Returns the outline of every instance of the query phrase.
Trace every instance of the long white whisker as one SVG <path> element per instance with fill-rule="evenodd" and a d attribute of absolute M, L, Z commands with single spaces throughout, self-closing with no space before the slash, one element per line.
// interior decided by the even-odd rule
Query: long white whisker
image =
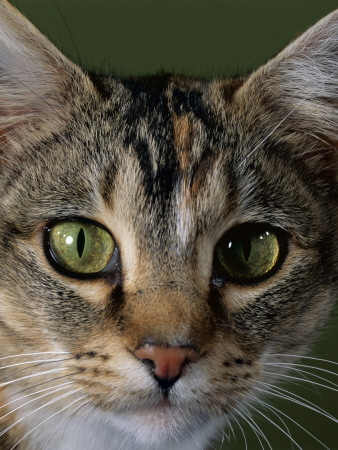
<path fill-rule="evenodd" d="M 299 446 L 299 445 L 288 433 L 272 420 L 261 411 L 256 408 L 252 405 L 250 405 L 250 408 L 254 409 L 254 410 L 277 428 L 285 435 L 301 450 L 303 449 Z M 256 401 L 256 398 L 255 399 Z"/>
<path fill-rule="evenodd" d="M 62 359 L 54 360 L 50 360 L 48 359 L 36 364 L 29 365 L 18 370 L 16 370 L 9 375 L 6 376 L 0 379 L 0 383 L 2 383 L 6 380 L 13 377 L 14 375 L 25 371 L 32 368 L 41 367 L 41 366 L 46 364 L 50 364 L 54 362 L 61 362 L 71 360 L 74 358 L 64 358 Z M 0 369 L 10 367 L 12 366 L 8 366 L 6 367 L 0 367 Z M 21 364 L 29 364 L 29 362 L 24 362 L 26 363 L 18 363 Z"/>
<path fill-rule="evenodd" d="M 34 395 L 50 390 L 51 390 L 58 387 L 73 384 L 73 382 L 68 382 L 55 386 L 54 386 L 37 391 L 20 397 L 12 401 L 0 406 L 0 409 L 4 408 L 18 401 L 31 396 Z"/>
<path fill-rule="evenodd" d="M 300 428 L 306 433 L 328 450 L 330 450 L 327 446 L 310 432 L 296 421 L 286 414 L 281 411 L 277 408 L 267 403 L 260 399 L 256 399 L 256 398 L 250 395 L 249 396 L 265 406 L 269 409 L 273 411 L 276 411 L 280 414 L 281 414 L 295 424 Z M 289 434 L 289 438 L 292 439 L 290 433 Z M 273 413 L 277 414 L 277 416 L 279 415 L 275 412 Z"/>
<path fill-rule="evenodd" d="M 314 385 L 320 386 L 324 388 L 338 392 L 338 390 L 332 387 L 324 385 L 325 384 L 320 383 L 310 380 L 300 378 L 289 375 L 284 374 L 280 374 L 272 372 L 265 371 L 265 373 L 274 376 L 276 376 L 280 378 L 284 378 L 301 381 L 305 383 L 310 383 Z M 329 381 L 325 379 L 323 379 L 326 381 Z"/>
<path fill-rule="evenodd" d="M 300 367 L 317 370 L 320 371 L 331 374 L 335 376 L 338 376 L 338 373 L 319 367 L 308 365 L 300 364 L 296 363 L 280 362 L 275 362 L 271 363 L 266 362 L 262 363 L 260 363 L 264 365 L 279 366 L 288 366 L 291 368 L 296 367 Z"/>
<path fill-rule="evenodd" d="M 13 364 L 5 366 L 0 367 L 0 370 L 14 367 L 28 364 L 32 364 L 39 363 L 38 365 L 44 364 L 45 363 L 60 362 L 70 360 L 74 358 L 67 358 L 65 359 L 49 359 L 39 360 L 27 361 Z"/>
<path fill-rule="evenodd" d="M 250 414 L 243 406 L 239 404 L 239 408 L 235 412 L 240 415 L 249 425 L 252 429 L 256 435 L 257 439 L 258 439 L 263 450 L 264 450 L 264 447 L 258 435 L 255 430 L 256 428 L 258 432 L 267 443 L 270 449 L 271 450 L 272 450 L 270 443 L 261 429 L 258 425 L 254 420 Z M 238 400 L 237 400 L 227 393 L 226 396 L 237 403 L 239 403 Z M 248 417 L 251 422 L 249 422 L 243 417 L 243 413 L 244 414 Z M 230 421 L 229 424 L 230 426 Z"/>
<path fill-rule="evenodd" d="M 245 450 L 248 450 L 247 440 L 243 429 L 236 417 L 234 414 L 232 417 L 236 422 L 241 431 L 241 433 L 242 433 L 245 444 Z"/>
<path fill-rule="evenodd" d="M 231 421 L 228 421 L 229 426 L 230 430 L 229 435 L 230 438 L 230 431 L 231 433 L 233 436 L 233 437 L 236 444 L 236 437 L 232 426 Z M 229 440 L 230 442 L 230 439 Z"/>
<path fill-rule="evenodd" d="M 47 418 L 45 419 L 37 425 L 27 433 L 13 446 L 12 446 L 10 450 L 12 450 L 17 447 L 20 443 L 24 439 L 28 436 L 36 429 L 42 425 L 44 423 L 49 420 L 53 417 L 62 412 L 77 402 L 86 397 L 84 396 L 81 397 L 75 400 L 65 407 L 55 413 L 51 415 Z M 83 403 L 88 403 L 88 400 L 85 402 Z"/>
<path fill-rule="evenodd" d="M 320 407 L 314 403 L 308 400 L 303 397 L 278 386 L 274 385 L 270 383 L 260 381 L 256 381 L 256 382 L 265 386 L 270 390 L 268 392 L 272 391 L 276 392 L 280 394 L 281 392 L 280 393 L 281 390 L 284 396 L 285 394 L 285 399 L 290 399 L 288 400 L 295 403 L 305 407 L 312 406 L 314 411 L 317 412 L 321 411 L 325 416 L 331 420 L 335 421 L 337 419 L 336 418 Z M 299 399 L 302 401 L 298 403 L 297 403 L 295 399 Z"/>
<path fill-rule="evenodd" d="M 304 359 L 308 359 L 310 360 L 323 362 L 331 364 L 338 365 L 338 362 L 336 362 L 329 360 L 320 358 L 305 356 L 296 355 L 288 354 L 276 354 L 278 353 L 271 355 L 273 356 L 278 356 L 293 357 L 301 360 Z"/>
<path fill-rule="evenodd" d="M 219 448 L 220 450 L 223 446 L 225 436 L 228 442 L 229 444 L 230 442 L 230 435 L 229 435 L 226 433 L 224 428 L 223 427 L 222 433 L 222 437 L 221 442 L 219 446 Z M 230 420 L 229 420 L 228 416 L 224 415 L 225 419 L 226 419 L 228 424 L 229 424 Z"/>
<path fill-rule="evenodd" d="M 308 390 L 311 392 L 315 391 L 317 394 L 321 394 L 320 393 L 317 386 L 314 383 L 313 385 L 312 379 L 305 374 L 301 369 L 296 368 L 292 369 L 301 377 L 304 379 L 308 380 L 311 385 L 310 387 L 306 387 L 302 386 L 302 389 Z"/>
<path fill-rule="evenodd" d="M 299 372 L 301 374 L 306 374 L 322 380 L 327 382 L 335 386 L 336 387 L 338 387 L 338 385 L 335 383 L 329 380 L 311 372 L 304 370 L 298 368 L 301 367 L 307 367 L 316 369 L 315 367 L 303 365 L 298 365 L 294 368 L 293 365 L 289 365 L 285 363 L 281 365 L 278 363 L 267 363 L 266 365 L 272 366 L 275 367 L 285 367 L 290 370 L 295 370 Z M 322 371 L 333 375 L 338 376 L 338 374 L 335 373 L 324 369 L 322 369 Z"/>
<path fill-rule="evenodd" d="M 48 380 L 38 383 L 34 385 L 20 390 L 8 396 L 7 395 L 7 399 L 14 397 L 14 396 L 27 391 L 35 388 L 42 385 L 50 383 L 56 380 L 58 380 L 75 375 L 81 372 L 82 371 L 78 371 L 68 374 L 57 377 L 52 378 Z"/>
<path fill-rule="evenodd" d="M 18 410 L 27 405 L 39 399 L 47 396 L 53 394 L 51 393 L 57 392 L 64 389 L 68 388 L 68 386 L 62 386 L 64 387 L 59 387 L 55 389 L 50 392 L 45 393 L 26 402 L 21 405 L 20 405 L 13 409 L 11 411 L 0 417 L 0 421 L 1 420 Z"/>
<path fill-rule="evenodd" d="M 252 430 L 256 436 L 259 442 L 262 449 L 263 450 L 264 450 L 264 446 L 260 438 L 260 436 L 266 441 L 270 449 L 272 450 L 271 447 L 270 443 L 267 439 L 265 435 L 255 421 L 248 411 L 242 409 L 242 412 L 236 411 L 249 426 Z"/>
<path fill-rule="evenodd" d="M 292 449 L 294 449 L 294 443 L 292 442 L 291 435 L 289 428 L 285 422 L 280 416 L 277 412 L 273 412 L 282 423 L 286 430 L 291 443 Z M 251 398 L 255 398 L 253 399 L 259 403 L 260 401 L 262 405 L 264 402 L 261 401 L 261 400 L 251 396 Z"/>
<path fill-rule="evenodd" d="M 16 382 L 19 381 L 30 378 L 52 373 L 63 371 L 66 369 L 64 368 L 58 368 L 54 369 L 51 369 L 47 371 L 38 372 L 37 374 L 32 374 L 3 383 L 0 383 L 0 388 Z"/>
<path fill-rule="evenodd" d="M 12 355 L 0 358 L 0 360 L 10 359 L 11 358 L 15 358 L 23 356 L 32 356 L 46 354 L 70 354 L 70 352 L 58 351 L 54 352 L 41 352 L 27 353 Z"/>
<path fill-rule="evenodd" d="M 282 393 L 278 392 L 278 390 L 270 388 L 271 389 L 266 390 L 262 388 L 258 388 L 256 385 L 255 389 L 269 394 L 292 402 L 300 406 L 302 406 L 319 414 L 331 420 L 336 423 L 338 423 L 338 420 L 333 416 L 329 414 L 324 410 L 323 410 L 310 402 L 308 402 L 309 404 L 305 403 L 293 398 L 292 397 Z"/>
<path fill-rule="evenodd" d="M 73 390 L 58 397 L 31 411 L 24 416 L 17 420 L 12 424 L 5 429 L 0 432 L 0 437 L 2 436 L 12 428 L 23 420 L 27 417 L 41 409 L 44 408 L 49 405 L 54 403 L 59 400 L 68 396 L 84 388 L 79 388 L 74 390 Z"/>

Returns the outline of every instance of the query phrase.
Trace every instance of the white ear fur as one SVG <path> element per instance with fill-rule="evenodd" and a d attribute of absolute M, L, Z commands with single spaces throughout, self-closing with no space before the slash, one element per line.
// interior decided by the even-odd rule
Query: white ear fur
<path fill-rule="evenodd" d="M 10 145 L 15 146 L 19 140 L 25 139 L 28 144 L 35 137 L 38 129 L 40 138 L 47 129 L 57 128 L 59 121 L 67 115 L 67 105 L 69 101 L 69 87 L 80 85 L 90 89 L 90 83 L 81 70 L 68 60 L 24 17 L 11 5 L 5 0 L 0 0 L 0 137 L 6 148 Z M 0 149 L 0 153 L 4 151 Z"/>

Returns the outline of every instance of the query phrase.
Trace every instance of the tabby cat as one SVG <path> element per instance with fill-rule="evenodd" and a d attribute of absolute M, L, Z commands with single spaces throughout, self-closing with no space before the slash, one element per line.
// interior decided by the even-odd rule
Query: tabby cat
<path fill-rule="evenodd" d="M 279 379 L 296 355 L 302 355 L 331 310 L 337 290 L 338 30 L 338 10 L 325 17 L 268 63 L 249 76 L 231 80 L 197 80 L 175 75 L 123 79 L 89 75 L 67 59 L 6 0 L 0 0 L 0 353 L 1 361 L 0 448 L 32 450 L 115 449 L 172 450 L 205 449 L 214 444 L 229 421 L 251 422 L 247 409 Z"/>

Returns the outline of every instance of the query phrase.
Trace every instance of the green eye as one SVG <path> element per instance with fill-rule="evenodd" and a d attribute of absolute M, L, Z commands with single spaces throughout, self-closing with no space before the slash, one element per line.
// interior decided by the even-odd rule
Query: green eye
<path fill-rule="evenodd" d="M 112 258 L 115 248 L 115 244 L 111 235 L 100 226 L 91 222 L 72 220 L 56 222 L 49 230 L 47 246 L 50 254 L 54 262 L 58 266 L 76 275 L 89 275 L 96 274 L 106 268 Z"/>
<path fill-rule="evenodd" d="M 244 225 L 238 227 L 226 234 L 219 244 L 216 249 L 216 254 L 221 267 L 228 277 L 239 282 L 247 282 L 254 281 L 263 277 L 272 271 L 280 261 L 282 253 L 281 250 L 281 241 L 276 231 L 269 226 L 265 225 L 255 226 Z"/>

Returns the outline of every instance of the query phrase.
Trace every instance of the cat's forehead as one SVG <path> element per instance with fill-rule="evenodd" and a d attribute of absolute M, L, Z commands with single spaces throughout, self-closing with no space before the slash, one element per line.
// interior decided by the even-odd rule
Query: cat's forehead
<path fill-rule="evenodd" d="M 210 193 L 217 202 L 217 191 L 222 192 L 220 201 L 225 200 L 227 177 L 225 173 L 236 151 L 243 143 L 244 136 L 240 136 L 231 106 L 226 107 L 239 83 L 227 82 L 226 89 L 216 83 L 168 78 L 161 80 L 148 78 L 135 81 L 129 81 L 119 86 L 113 83 L 111 87 L 111 97 L 103 104 L 103 112 L 100 118 L 105 124 L 100 135 L 101 145 L 106 151 L 109 146 L 111 159 L 109 164 L 117 170 L 109 170 L 110 178 L 105 184 L 103 197 L 108 199 L 115 195 L 114 189 L 119 185 L 121 195 L 127 195 L 135 185 L 138 190 L 138 202 L 143 197 L 161 209 L 163 214 L 175 204 L 198 201 L 201 207 L 205 196 L 205 207 L 210 203 Z"/>
<path fill-rule="evenodd" d="M 230 104 L 234 93 L 241 84 L 238 80 L 222 83 L 190 80 L 165 76 L 161 79 L 149 77 L 118 84 L 114 81 L 107 81 L 105 95 L 108 96 L 108 100 L 102 102 L 102 111 L 98 120 L 94 121 L 95 134 L 100 140 L 105 153 L 109 147 L 109 152 L 113 159 L 121 164 L 125 159 L 136 158 L 139 169 L 144 173 L 144 188 L 150 194 L 156 192 L 169 196 L 177 179 L 183 176 L 190 178 L 190 193 L 197 193 L 198 188 L 206 178 L 208 173 L 215 165 L 226 164 L 232 153 L 242 146 L 244 141 L 250 139 L 243 131 L 243 123 L 237 120 L 237 109 Z"/>

